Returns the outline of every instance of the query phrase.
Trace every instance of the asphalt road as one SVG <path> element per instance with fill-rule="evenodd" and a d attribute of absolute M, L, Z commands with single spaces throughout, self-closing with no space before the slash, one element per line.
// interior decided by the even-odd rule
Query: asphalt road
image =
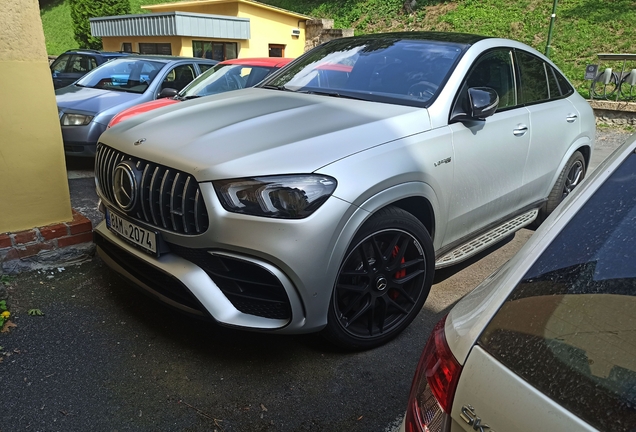
<path fill-rule="evenodd" d="M 522 230 L 492 250 L 463 265 L 436 273 L 436 282 L 423 309 L 412 325 L 390 344 L 371 351 L 356 354 L 338 352 L 314 336 L 278 336 L 232 330 L 182 316 L 140 294 L 110 271 L 97 257 L 84 265 L 19 275 L 8 286 L 14 328 L 0 337 L 0 431 L 247 431 L 392 431 L 402 419 L 415 366 L 431 328 L 458 300 L 503 263 L 523 245 L 532 232 Z M 72 204 L 95 222 L 101 218 L 95 208 L 94 182 L 90 175 L 90 161 L 68 161 Z M 628 136 L 606 128 L 599 132 L 593 167 Z M 40 309 L 45 316 L 28 315 L 31 309 Z"/>

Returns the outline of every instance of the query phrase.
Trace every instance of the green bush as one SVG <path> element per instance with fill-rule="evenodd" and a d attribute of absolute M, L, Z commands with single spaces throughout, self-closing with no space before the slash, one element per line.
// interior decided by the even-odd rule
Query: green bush
<path fill-rule="evenodd" d="M 259 0 L 264 3 L 318 18 L 329 18 L 334 20 L 336 28 L 353 28 L 356 34 L 411 30 L 469 32 L 492 36 L 517 39 L 544 53 L 553 1 L 523 0 L 518 1 L 500 0 L 418 0 L 414 1 L 396 0 Z M 581 94 L 588 96 L 590 82 L 583 80 L 585 66 L 590 63 L 599 63 L 596 54 L 605 52 L 631 53 L 636 51 L 636 10 L 633 0 L 596 1 L 592 0 L 559 1 L 551 46 L 551 58 L 573 83 Z M 176 0 L 39 0 L 48 54 L 57 54 L 69 48 L 84 47 L 100 47 L 98 40 L 90 37 L 88 17 L 149 12 L 139 8 L 143 5 L 166 3 Z M 77 42 L 71 39 L 69 9 L 72 13 Z M 412 5 L 410 14 L 405 12 L 405 3 Z M 601 68 L 622 66 L 602 63 Z M 627 68 L 635 68 L 636 64 L 629 62 Z M 120 5 L 121 9 L 115 9 L 113 5 Z"/>
<path fill-rule="evenodd" d="M 98 1 L 92 0 L 70 0 L 71 16 L 73 23 L 74 37 L 80 48 L 102 49 L 101 38 L 92 37 L 89 18 L 98 17 L 130 14 L 130 4 L 129 0 L 102 0 Z"/>

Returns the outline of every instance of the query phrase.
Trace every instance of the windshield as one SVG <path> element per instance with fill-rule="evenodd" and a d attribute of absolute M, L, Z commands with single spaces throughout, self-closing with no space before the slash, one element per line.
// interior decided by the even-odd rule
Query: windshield
<path fill-rule="evenodd" d="M 188 98 L 205 96 L 254 86 L 264 79 L 275 67 L 268 67 L 232 64 L 218 64 L 198 77 L 188 86 L 181 91 L 179 95 L 182 98 Z"/>
<path fill-rule="evenodd" d="M 165 63 L 155 61 L 139 59 L 115 59 L 102 65 L 80 79 L 76 84 L 77 86 L 135 93 L 143 93 L 165 65 Z"/>
<path fill-rule="evenodd" d="M 291 67 L 265 81 L 261 87 L 291 91 L 320 94 L 415 106 L 428 106 L 439 92 L 466 47 L 462 44 L 432 41 L 382 38 L 365 38 L 363 39 L 342 39 L 333 41 L 317 48 L 303 56 Z"/>

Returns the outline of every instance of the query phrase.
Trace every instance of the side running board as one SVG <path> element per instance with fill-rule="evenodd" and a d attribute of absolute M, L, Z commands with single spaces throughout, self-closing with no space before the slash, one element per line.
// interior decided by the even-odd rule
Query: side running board
<path fill-rule="evenodd" d="M 490 230 L 478 237 L 470 241 L 459 246 L 436 260 L 436 269 L 447 267 L 458 263 L 469 258 L 486 249 L 507 236 L 528 225 L 534 221 L 538 215 L 538 209 L 534 209 L 510 220 Z"/>

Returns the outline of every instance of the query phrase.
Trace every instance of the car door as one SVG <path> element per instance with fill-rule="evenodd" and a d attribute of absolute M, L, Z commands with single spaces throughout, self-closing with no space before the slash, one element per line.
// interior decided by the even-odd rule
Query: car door
<path fill-rule="evenodd" d="M 449 205 L 448 222 L 444 243 L 451 244 L 479 230 L 504 219 L 519 208 L 524 167 L 529 146 L 529 111 L 517 103 L 517 97 L 512 50 L 504 48 L 488 51 L 476 60 L 468 74 L 457 97 L 451 116 L 464 112 L 468 103 L 468 87 L 489 87 L 495 89 L 499 96 L 499 105 L 495 114 L 483 121 L 450 122 L 454 150 L 454 175 L 452 195 Z"/>
<path fill-rule="evenodd" d="M 547 197 L 558 169 L 566 157 L 569 149 L 577 138 L 581 130 L 581 123 L 578 112 L 567 98 L 574 91 L 567 81 L 550 65 L 534 55 L 521 50 L 514 50 L 520 78 L 520 99 L 530 113 L 530 147 L 523 177 L 525 204 Z"/>

